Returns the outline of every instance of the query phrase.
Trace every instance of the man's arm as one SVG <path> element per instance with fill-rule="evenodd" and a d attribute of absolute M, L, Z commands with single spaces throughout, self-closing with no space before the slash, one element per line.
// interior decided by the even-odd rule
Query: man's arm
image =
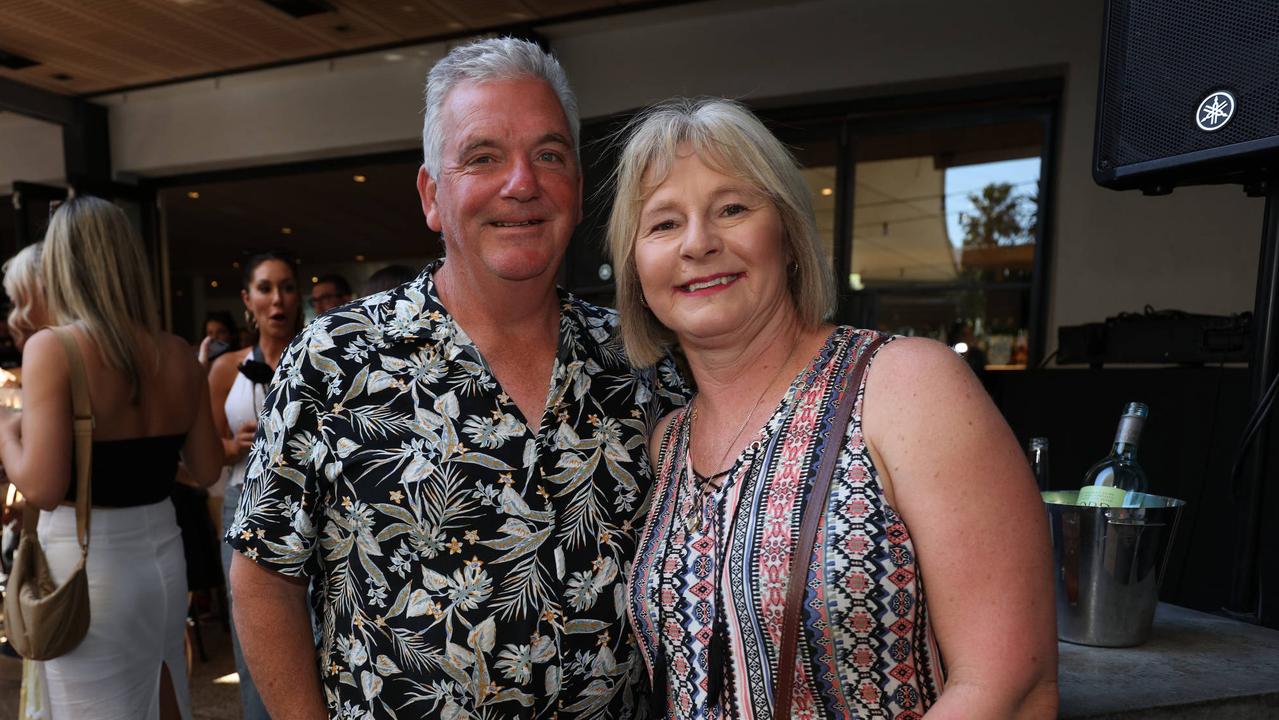
<path fill-rule="evenodd" d="M 277 573 L 261 566 L 237 552 L 233 557 L 230 575 L 233 597 L 234 620 L 244 658 L 270 715 L 277 720 L 326 720 L 328 716 L 318 671 L 307 599 L 308 581 Z"/>

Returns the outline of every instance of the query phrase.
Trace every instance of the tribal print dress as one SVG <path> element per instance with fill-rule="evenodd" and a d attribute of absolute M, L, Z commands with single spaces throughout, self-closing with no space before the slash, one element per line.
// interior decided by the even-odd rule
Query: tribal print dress
<path fill-rule="evenodd" d="M 818 467 L 841 391 L 858 357 L 876 336 L 874 332 L 839 326 L 796 380 L 755 440 L 741 453 L 720 488 L 705 494 L 687 466 L 690 420 L 685 410 L 677 411 L 662 438 L 652 510 L 640 544 L 628 594 L 632 619 L 653 685 L 656 715 L 682 719 L 771 718 L 790 564 L 804 510 L 804 497 Z M 836 446 L 839 455 L 809 571 L 803 606 L 792 709 L 796 718 L 920 718 L 936 700 L 944 682 L 942 662 L 931 627 L 917 560 L 907 527 L 886 500 L 862 432 L 863 379 L 846 433 Z M 712 648 L 717 623 L 723 640 Z"/>

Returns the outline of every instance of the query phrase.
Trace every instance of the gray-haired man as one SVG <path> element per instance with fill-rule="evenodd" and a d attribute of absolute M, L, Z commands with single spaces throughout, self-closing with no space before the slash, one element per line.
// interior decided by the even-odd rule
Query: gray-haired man
<path fill-rule="evenodd" d="M 419 189 L 427 225 L 443 234 L 447 255 L 405 285 L 332 312 L 309 326 L 283 356 L 252 453 L 243 498 L 227 541 L 238 551 L 231 575 L 243 651 L 270 711 L 276 718 L 537 717 L 629 718 L 636 713 L 631 682 L 640 671 L 625 617 L 625 583 L 650 482 L 644 439 L 655 422 L 683 399 L 672 367 L 634 371 L 622 353 L 615 315 L 556 290 L 553 279 L 582 211 L 576 103 L 557 61 L 530 43 L 505 37 L 456 48 L 429 73 Z M 319 649 L 313 647 L 306 607 L 307 583 L 314 580 L 310 598 L 322 630 Z"/>

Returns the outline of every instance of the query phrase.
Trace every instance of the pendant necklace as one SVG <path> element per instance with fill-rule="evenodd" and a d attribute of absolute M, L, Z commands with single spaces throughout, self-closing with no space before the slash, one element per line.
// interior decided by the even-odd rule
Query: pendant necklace
<path fill-rule="evenodd" d="M 686 445 L 686 469 L 685 476 L 690 492 L 691 507 L 685 518 L 686 529 L 691 533 L 700 531 L 703 526 L 705 488 L 701 487 L 697 481 L 693 469 L 691 445 L 692 446 L 693 427 L 697 421 L 698 398 L 694 397 L 689 413 L 688 438 Z M 774 374 L 761 390 L 751 409 L 744 417 L 733 437 L 727 445 L 715 467 L 722 466 L 770 389 L 775 383 L 790 362 L 799 343 L 793 342 L 789 353 Z M 708 480 L 723 476 L 725 471 L 708 476 Z M 706 485 L 711 486 L 709 481 Z"/>

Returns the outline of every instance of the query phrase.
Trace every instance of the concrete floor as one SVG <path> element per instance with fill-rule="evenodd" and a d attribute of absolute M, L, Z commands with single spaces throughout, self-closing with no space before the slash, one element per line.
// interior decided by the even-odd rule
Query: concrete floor
<path fill-rule="evenodd" d="M 216 679 L 234 673 L 234 665 L 230 645 L 229 634 L 217 620 L 202 622 L 200 630 L 208 660 L 203 663 L 198 657 L 194 657 L 190 683 L 194 720 L 240 720 L 242 716 L 239 702 L 238 685 L 230 683 L 214 683 Z M 0 720 L 18 720 L 19 698 L 22 662 L 18 659 L 0 655 Z"/>

